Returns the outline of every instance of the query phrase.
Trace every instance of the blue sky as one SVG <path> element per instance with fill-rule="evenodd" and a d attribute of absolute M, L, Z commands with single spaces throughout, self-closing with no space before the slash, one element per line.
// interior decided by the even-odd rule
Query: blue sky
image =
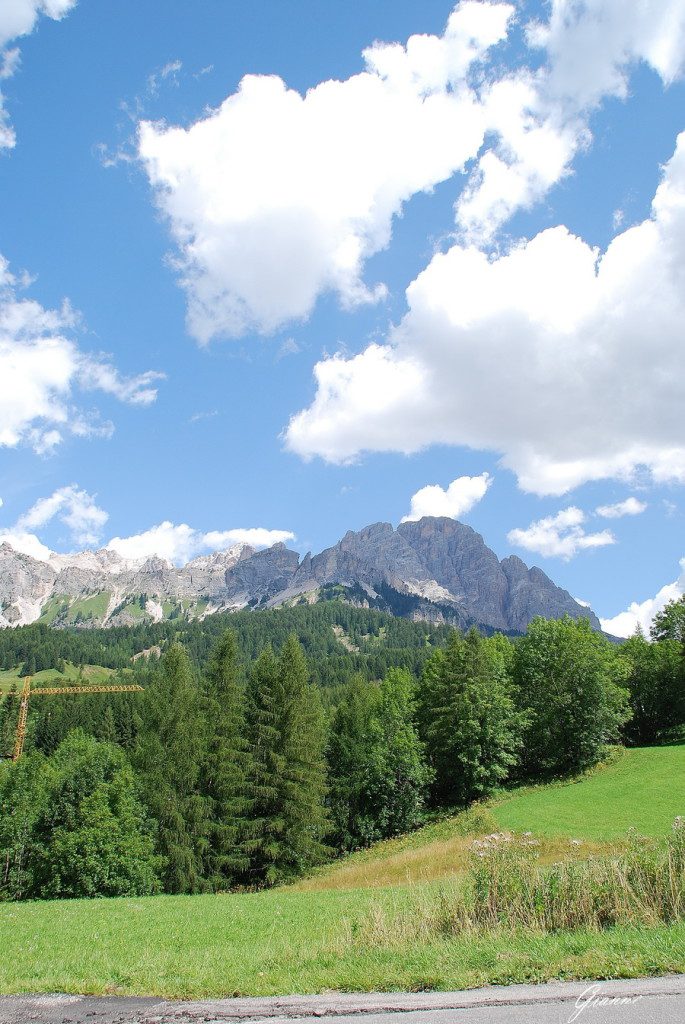
<path fill-rule="evenodd" d="M 0 52 L 4 52 L 0 136 L 0 536 L 32 553 L 114 543 L 129 555 L 157 552 L 179 560 L 242 537 L 265 544 L 292 533 L 301 552 L 332 544 L 348 529 L 423 513 L 453 515 L 471 524 L 499 554 L 518 553 L 609 619 L 638 602 L 614 627 L 626 632 L 682 587 L 685 438 L 682 417 L 685 227 L 685 105 L 685 0 L 653 0 L 628 9 L 620 0 L 554 0 L 554 4 L 379 0 L 363 5 L 317 0 L 167 0 L 7 0 L 0 12 Z"/>

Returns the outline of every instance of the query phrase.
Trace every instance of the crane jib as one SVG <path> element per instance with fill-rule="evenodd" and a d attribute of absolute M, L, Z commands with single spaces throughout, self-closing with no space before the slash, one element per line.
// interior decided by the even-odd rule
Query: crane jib
<path fill-rule="evenodd" d="M 25 677 L 22 690 L 12 760 L 15 762 L 19 760 L 23 751 L 26 733 L 29 703 L 31 696 L 40 695 L 49 695 L 47 696 L 93 693 L 109 693 L 142 692 L 143 686 L 133 684 L 111 685 L 98 685 L 63 687 L 51 687 L 31 688 L 31 677 Z"/>

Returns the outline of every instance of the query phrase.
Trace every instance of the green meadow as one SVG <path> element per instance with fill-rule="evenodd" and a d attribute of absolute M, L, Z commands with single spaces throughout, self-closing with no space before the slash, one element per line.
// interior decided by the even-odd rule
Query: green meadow
<path fill-rule="evenodd" d="M 67 662 L 63 672 L 53 669 L 42 670 L 32 676 L 33 687 L 80 685 L 107 685 L 115 673 L 113 669 L 101 666 L 91 665 L 86 665 L 79 667 Z M 0 671 L 0 693 L 8 693 L 14 683 L 20 691 L 23 681 L 23 673 L 21 668 Z"/>
<path fill-rule="evenodd" d="M 499 801 L 493 812 L 500 828 L 521 831 L 531 829 L 537 834 L 547 836 L 568 836 L 601 841 L 620 839 L 631 827 L 648 836 L 661 836 L 677 816 L 685 814 L 685 743 L 669 746 L 617 749 L 614 761 L 579 780 L 519 790 Z"/>
<path fill-rule="evenodd" d="M 457 885 L 467 866 L 471 842 L 494 829 L 528 831 L 539 837 L 541 861 L 593 857 L 621 844 L 629 827 L 656 838 L 667 836 L 674 818 L 685 811 L 685 745 L 627 750 L 576 782 L 522 789 L 458 815 L 435 820 L 417 832 L 349 856 L 293 886 L 257 893 L 39 902 L 6 904 L 0 913 L 0 992 L 132 993 L 187 997 L 350 990 L 447 989 L 558 978 L 619 977 L 685 971 L 685 923 L 551 932 L 498 928 L 489 932 L 402 939 L 401 935 L 376 936 L 368 923 L 381 915 L 403 915 L 421 900 L 432 900 L 444 884 Z"/>

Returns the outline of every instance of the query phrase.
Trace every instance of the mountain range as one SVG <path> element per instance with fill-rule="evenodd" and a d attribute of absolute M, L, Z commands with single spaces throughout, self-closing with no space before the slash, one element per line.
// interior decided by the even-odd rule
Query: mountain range
<path fill-rule="evenodd" d="M 394 528 L 390 523 L 378 523 L 347 534 L 337 544 L 315 555 L 301 556 L 281 543 L 259 552 L 245 543 L 197 558 L 180 567 L 156 556 L 135 560 L 124 558 L 111 549 L 51 555 L 44 562 L 19 552 L 7 543 L 0 544 L 0 626 L 14 626 L 39 621 L 54 626 L 111 626 L 166 619 L 203 617 L 216 612 L 309 603 L 336 597 L 358 605 L 374 607 L 402 617 L 517 633 L 525 630 L 532 617 L 588 616 L 597 630 L 601 623 L 590 609 L 578 603 L 537 567 L 530 568 L 515 555 L 500 560 L 471 527 L 449 518 L 427 517 Z"/>

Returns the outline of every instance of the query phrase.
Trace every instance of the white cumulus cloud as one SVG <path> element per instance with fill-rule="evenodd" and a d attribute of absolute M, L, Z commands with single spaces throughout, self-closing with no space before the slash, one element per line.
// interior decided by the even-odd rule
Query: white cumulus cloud
<path fill-rule="evenodd" d="M 97 544 L 108 519 L 108 513 L 96 504 L 95 496 L 73 484 L 56 489 L 51 495 L 40 499 L 29 509 L 19 517 L 13 525 L 0 529 L 0 543 L 7 542 L 15 549 L 38 559 L 47 560 L 51 553 L 49 548 L 40 540 L 35 531 L 39 531 L 56 519 L 66 527 L 73 545 L 90 546 Z"/>
<path fill-rule="evenodd" d="M 202 531 L 184 523 L 175 524 L 167 520 L 129 537 L 115 537 L 105 546 L 125 558 L 136 560 L 157 556 L 180 565 L 205 552 L 217 551 L 240 544 L 246 544 L 255 549 L 269 548 L 273 545 L 295 540 L 295 534 L 289 529 L 267 529 L 261 526 L 232 529 Z M 95 497 L 75 484 L 55 489 L 52 494 L 39 500 L 10 526 L 0 527 L 0 544 L 6 543 L 16 550 L 46 562 L 53 553 L 39 538 L 40 531 L 55 519 L 67 527 L 72 545 L 84 548 L 93 548 L 98 544 L 109 515 L 96 504 Z"/>
<path fill-rule="evenodd" d="M 28 555 L 33 558 L 40 561 L 48 561 L 52 553 L 51 549 L 40 540 L 37 535 L 28 531 L 23 531 L 12 528 L 0 529 L 0 544 L 7 543 L 16 551 Z"/>
<path fill-rule="evenodd" d="M 422 488 L 412 496 L 410 513 L 402 518 L 402 522 L 415 521 L 428 516 L 457 518 L 469 512 L 484 496 L 492 482 L 491 476 L 486 472 L 478 476 L 463 476 L 456 479 L 445 489 L 438 485 L 428 485 Z"/>
<path fill-rule="evenodd" d="M 559 495 L 586 481 L 612 477 L 630 480 L 638 467 L 648 467 L 655 481 L 685 481 L 685 445 L 682 428 L 682 383 L 685 373 L 682 325 L 685 320 L 685 137 L 682 133 L 655 195 L 650 218 L 616 236 L 603 254 L 561 226 L 549 229 L 497 256 L 489 256 L 471 245 L 456 244 L 437 256 L 407 289 L 408 313 L 383 344 L 373 344 L 356 356 L 333 355 L 315 366 L 317 392 L 311 406 L 292 417 L 285 434 L 287 447 L 304 457 L 320 456 L 338 464 L 351 461 L 364 451 L 414 452 L 437 442 L 498 451 L 525 491 Z"/>
<path fill-rule="evenodd" d="M 603 630 L 617 637 L 628 637 L 633 635 L 639 626 L 648 637 L 653 618 L 671 601 L 679 599 L 685 592 L 685 558 L 680 561 L 681 573 L 677 580 L 661 588 L 655 596 L 641 602 L 633 601 L 626 610 L 610 618 L 600 619 Z"/>
<path fill-rule="evenodd" d="M 34 530 L 42 528 L 56 517 L 68 528 L 75 543 L 86 545 L 96 544 L 108 519 L 108 513 L 97 506 L 94 496 L 74 485 L 70 485 L 57 489 L 51 496 L 40 499 L 25 513 L 21 515 L 16 524 L 18 530 Z"/>
<path fill-rule="evenodd" d="M 56 20 L 62 19 L 76 4 L 76 0 L 2 0 L 0 7 L 0 47 L 4 47 L 12 40 L 31 33 L 35 27 L 39 17 L 44 15 Z"/>
<path fill-rule="evenodd" d="M 621 0 L 552 0 L 549 22 L 531 25 L 529 29 L 531 42 L 546 49 L 551 61 L 550 88 L 554 95 L 564 97 L 581 107 L 595 104 L 604 95 L 624 97 L 628 94 L 628 72 L 632 63 L 643 60 L 659 75 L 665 84 L 670 84 L 683 73 L 685 62 L 685 5 L 682 0 L 643 0 L 628 4 Z"/>
<path fill-rule="evenodd" d="M 212 549 L 219 549 L 236 544 L 246 544 L 255 548 L 266 548 L 278 543 L 284 543 L 295 540 L 295 535 L 292 531 L 274 530 L 258 527 L 254 528 L 238 528 L 226 531 L 211 531 L 203 535 L 203 546 Z"/>
<path fill-rule="evenodd" d="M 592 142 L 588 118 L 606 97 L 627 97 L 630 70 L 642 61 L 658 74 L 666 87 L 682 75 L 685 58 L 685 0 L 641 0 L 632 4 L 619 0 L 551 0 L 549 20 L 527 25 L 528 44 L 543 51 L 544 63 L 534 71 L 524 66 L 488 83 L 481 93 L 491 133 L 491 145 L 485 146 L 457 203 L 457 222 L 469 238 L 486 242 L 515 211 L 539 201 L 569 171 L 575 156 Z"/>
<path fill-rule="evenodd" d="M 583 550 L 614 544 L 616 539 L 609 530 L 592 533 L 586 533 L 583 525 L 586 521 L 586 514 L 574 505 L 555 514 L 532 523 L 527 529 L 516 528 L 510 531 L 507 536 L 510 543 L 546 557 L 559 557 L 567 561 Z"/>
<path fill-rule="evenodd" d="M 346 307 L 378 300 L 386 293 L 383 284 L 368 285 L 363 276 L 365 261 L 390 243 L 393 219 L 412 196 L 467 171 L 468 180 L 454 180 L 456 225 L 466 238 L 486 242 L 513 213 L 538 201 L 569 172 L 578 150 L 590 144 L 589 116 L 605 97 L 625 96 L 629 72 L 638 61 L 646 62 L 667 85 L 681 75 L 685 50 L 685 0 L 644 0 L 628 6 L 621 0 L 552 0 L 549 21 L 528 26 L 529 47 L 513 70 L 490 60 L 492 47 L 506 38 L 515 17 L 513 4 L 464 0 L 455 6 L 442 35 L 414 35 L 404 44 L 375 43 L 364 51 L 364 71 L 343 81 L 324 81 L 301 96 L 276 76 L 245 75 L 237 91 L 188 127 L 140 121 L 137 151 L 177 247 L 175 261 L 188 302 L 188 328 L 200 343 L 253 330 L 268 333 L 290 321 L 308 317 L 319 295 L 332 291 Z"/>
<path fill-rule="evenodd" d="M 393 218 L 411 196 L 451 177 L 478 153 L 488 128 L 484 107 L 468 80 L 472 68 L 485 60 L 489 49 L 505 37 L 514 9 L 510 4 L 463 0 L 450 16 L 443 36 L 412 36 L 405 45 L 376 43 L 364 52 L 365 70 L 344 81 L 325 81 L 301 96 L 277 77 L 247 75 L 235 93 L 188 129 L 143 121 L 139 127 L 139 155 L 178 247 L 177 266 L 188 300 L 188 323 L 191 334 L 203 344 L 217 336 L 235 336 L 252 329 L 268 333 L 287 321 L 308 316 L 319 294 L 335 292 L 345 307 L 378 300 L 386 293 L 383 285 L 368 286 L 361 277 L 365 260 L 389 244 Z"/>
<path fill-rule="evenodd" d="M 177 564 L 184 564 L 194 557 L 204 552 L 218 550 L 237 544 L 244 543 L 256 548 L 269 547 L 276 543 L 295 539 L 295 535 L 289 531 L 252 528 L 202 532 L 184 524 L 176 525 L 167 520 L 141 533 L 124 538 L 115 537 L 107 544 L 108 548 L 129 559 L 139 559 L 155 555 Z"/>
<path fill-rule="evenodd" d="M 620 518 L 626 516 L 633 516 L 638 515 L 645 511 L 647 507 L 647 503 L 643 502 L 632 496 L 624 500 L 613 504 L 598 506 L 595 511 L 596 515 L 605 518 Z"/>
<path fill-rule="evenodd" d="M 107 512 L 98 506 L 93 495 L 73 484 L 56 489 L 51 495 L 39 499 L 11 525 L 0 527 L 0 544 L 7 542 L 16 550 L 47 562 L 54 552 L 38 537 L 42 530 L 55 520 L 67 528 L 72 545 L 87 548 L 95 547 L 99 543 L 109 517 Z M 199 554 L 225 549 L 240 544 L 259 549 L 294 540 L 296 535 L 290 531 L 257 527 L 203 532 L 183 523 L 176 525 L 166 520 L 140 533 L 125 537 L 114 537 L 105 546 L 126 559 L 137 560 L 157 556 L 181 566 Z"/>
<path fill-rule="evenodd" d="M 111 423 L 102 423 L 78 409 L 75 392 L 95 390 L 111 395 L 128 404 L 146 405 L 155 400 L 157 392 L 154 383 L 164 375 L 151 371 L 132 377 L 123 377 L 106 357 L 83 352 L 72 338 L 79 321 L 67 302 L 58 310 L 45 309 L 37 301 L 20 296 L 20 282 L 10 272 L 7 262 L 0 255 L 0 447 L 14 447 L 22 443 L 30 444 L 38 454 L 49 454 L 63 439 L 65 434 L 81 437 L 110 435 L 113 429 Z"/>

